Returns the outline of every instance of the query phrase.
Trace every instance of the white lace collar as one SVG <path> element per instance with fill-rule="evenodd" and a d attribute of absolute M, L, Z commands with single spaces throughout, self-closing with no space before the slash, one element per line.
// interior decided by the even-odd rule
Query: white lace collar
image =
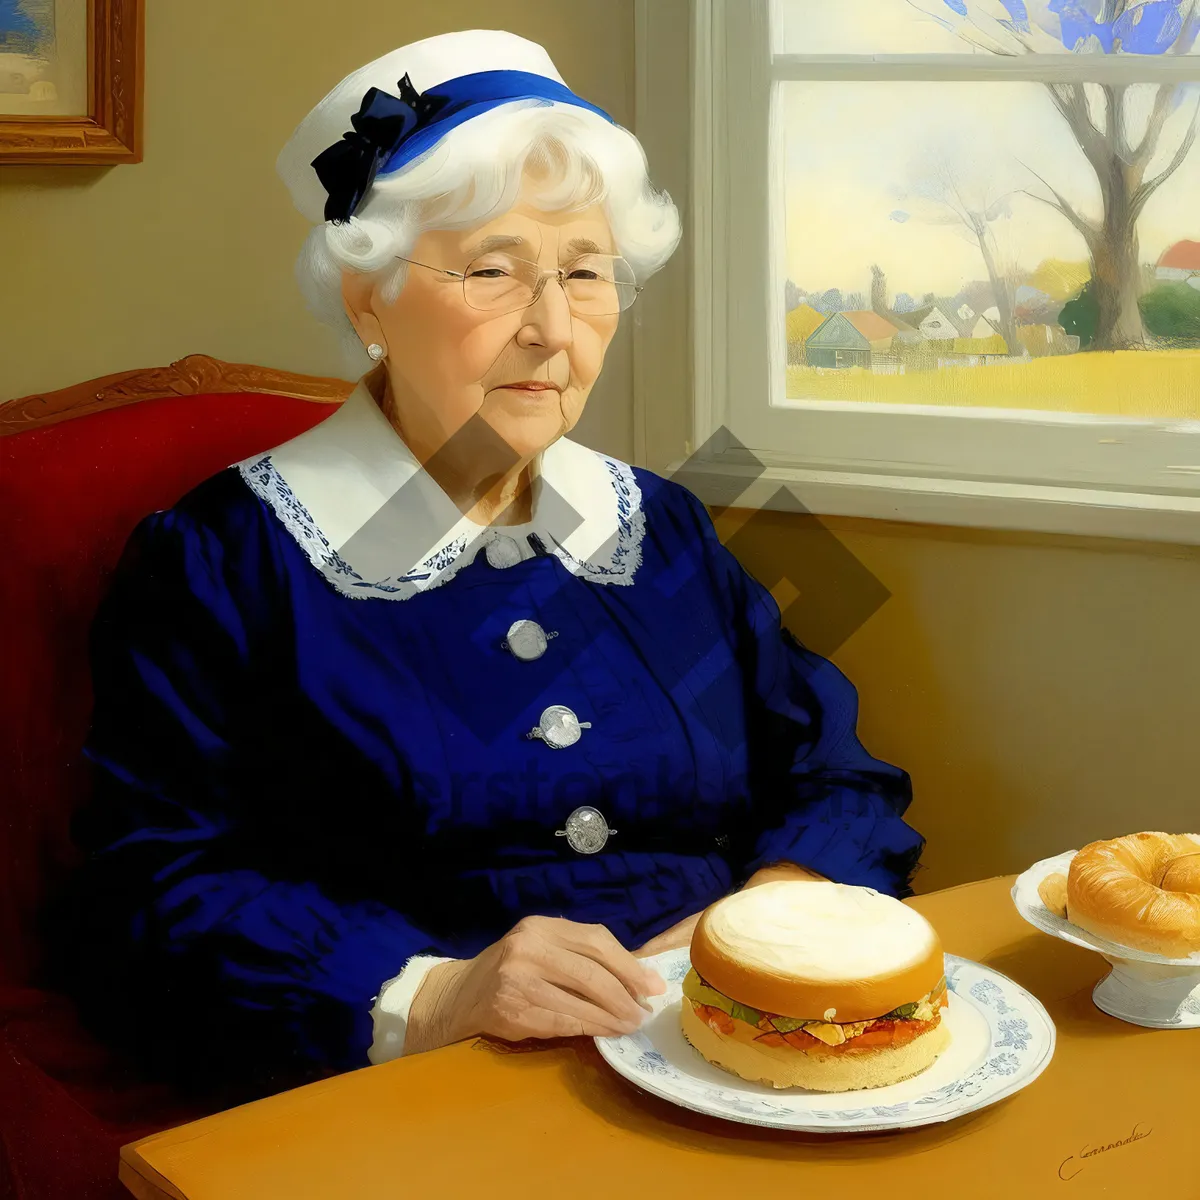
<path fill-rule="evenodd" d="M 363 380 L 337 412 L 309 431 L 273 449 L 236 464 L 248 487 L 268 505 L 318 570 L 344 595 L 402 600 L 447 582 L 491 542 L 507 538 L 502 548 L 511 556 L 534 557 L 537 541 L 575 575 L 594 583 L 631 584 L 640 561 L 644 524 L 640 491 L 630 466 L 562 437 L 535 459 L 532 521 L 519 526 L 481 526 L 463 516 L 420 464 L 381 411 Z"/>

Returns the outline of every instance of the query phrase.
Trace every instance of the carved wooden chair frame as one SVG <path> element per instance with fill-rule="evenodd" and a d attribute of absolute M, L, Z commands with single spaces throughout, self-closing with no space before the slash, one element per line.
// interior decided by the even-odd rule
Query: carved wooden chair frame
<path fill-rule="evenodd" d="M 146 400 L 180 396 L 225 393 L 250 392 L 284 396 L 325 404 L 338 404 L 346 398 L 355 385 L 347 380 L 299 374 L 250 364 L 231 363 L 195 353 L 163 367 L 148 368 L 116 373 L 50 392 L 28 396 L 0 404 L 0 437 L 6 436 Z"/>

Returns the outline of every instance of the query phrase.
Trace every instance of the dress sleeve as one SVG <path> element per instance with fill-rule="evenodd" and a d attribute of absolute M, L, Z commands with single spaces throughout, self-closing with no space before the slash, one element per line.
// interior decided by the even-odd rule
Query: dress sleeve
<path fill-rule="evenodd" d="M 85 752 L 95 767 L 93 799 L 76 820 L 75 837 L 87 855 L 61 909 L 69 986 L 92 1021 L 179 1083 L 204 1089 L 245 1086 L 251 1095 L 368 1064 L 375 994 L 413 955 L 442 952 L 441 945 L 398 910 L 282 866 L 285 832 L 262 815 L 272 782 L 270 765 L 261 761 L 257 705 L 269 704 L 269 674 L 284 667 L 270 648 L 269 626 L 281 619 L 267 549 L 234 545 L 203 523 L 174 510 L 150 517 L 137 529 L 92 629 L 93 721 Z"/>
<path fill-rule="evenodd" d="M 449 958 L 419 954 L 409 961 L 397 977 L 385 982 L 371 1011 L 374 1034 L 367 1056 L 373 1066 L 401 1057 L 404 1050 L 411 1007 L 424 980 L 435 967 L 453 960 Z"/>
<path fill-rule="evenodd" d="M 781 861 L 806 867 L 834 881 L 867 887 L 902 898 L 912 894 L 911 882 L 926 842 L 903 818 L 912 800 L 911 781 L 905 771 L 872 757 L 857 736 L 858 696 L 855 687 L 833 663 L 802 646 L 781 624 L 780 610 L 768 591 L 748 573 L 720 541 L 704 506 L 688 492 L 711 584 L 721 592 L 734 630 L 737 658 L 744 679 L 753 800 L 749 823 L 732 864 L 741 883 L 761 867 Z"/>

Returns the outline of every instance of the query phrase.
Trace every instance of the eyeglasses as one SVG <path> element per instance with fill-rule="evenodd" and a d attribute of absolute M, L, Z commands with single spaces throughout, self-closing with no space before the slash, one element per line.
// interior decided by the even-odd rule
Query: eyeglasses
<path fill-rule="evenodd" d="M 600 254 L 585 254 L 565 267 L 543 269 L 537 263 L 503 254 L 489 253 L 473 261 L 461 272 L 436 267 L 400 256 L 394 256 L 402 261 L 462 280 L 464 300 L 470 308 L 499 315 L 526 309 L 538 299 L 548 279 L 557 279 L 565 292 L 571 312 L 579 316 L 617 315 L 631 306 L 643 288 L 635 282 L 631 265 L 623 257 Z"/>

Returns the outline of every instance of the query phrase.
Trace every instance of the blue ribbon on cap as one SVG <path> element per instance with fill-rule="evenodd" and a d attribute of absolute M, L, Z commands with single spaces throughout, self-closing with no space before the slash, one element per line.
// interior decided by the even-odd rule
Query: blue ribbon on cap
<path fill-rule="evenodd" d="M 431 148 L 454 127 L 499 105 L 518 100 L 565 103 L 594 112 L 614 124 L 613 119 L 601 109 L 581 99 L 564 85 L 538 74 L 511 70 L 499 70 L 461 75 L 418 94 L 407 73 L 398 82 L 398 97 L 372 87 L 367 91 L 357 113 L 351 117 L 352 129 L 314 159 L 311 164 L 328 195 L 324 211 L 325 220 L 341 224 L 356 213 L 377 176 L 393 172 Z"/>

